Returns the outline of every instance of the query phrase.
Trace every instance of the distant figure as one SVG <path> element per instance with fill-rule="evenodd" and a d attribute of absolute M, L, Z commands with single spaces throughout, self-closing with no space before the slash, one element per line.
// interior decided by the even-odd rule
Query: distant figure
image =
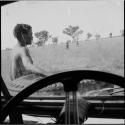
<path fill-rule="evenodd" d="M 110 32 L 109 37 L 112 38 L 112 33 L 111 34 Z"/>
<path fill-rule="evenodd" d="M 32 36 L 32 27 L 30 25 L 24 24 L 17 24 L 14 28 L 13 32 L 14 36 L 17 40 L 17 44 L 14 47 L 12 51 L 12 60 L 11 71 L 10 76 L 11 74 L 11 80 L 13 80 L 22 76 L 26 76 L 25 75 L 33 73 L 39 75 L 43 77 L 45 77 L 50 74 L 39 67 L 33 64 L 33 61 L 30 55 L 30 52 L 28 48 L 27 49 L 27 45 L 31 45 L 33 37 Z"/>
<path fill-rule="evenodd" d="M 69 49 L 69 45 L 70 41 L 69 39 L 66 43 L 66 49 Z"/>

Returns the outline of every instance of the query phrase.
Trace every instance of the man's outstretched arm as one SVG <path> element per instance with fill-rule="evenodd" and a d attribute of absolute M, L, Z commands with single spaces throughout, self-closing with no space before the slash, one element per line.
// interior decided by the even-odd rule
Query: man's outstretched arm
<path fill-rule="evenodd" d="M 33 62 L 29 53 L 25 48 L 23 48 L 21 54 L 22 61 L 24 66 L 26 69 L 31 71 L 34 72 L 34 73 L 39 75 L 43 77 L 47 77 L 48 75 L 52 75 L 51 74 L 37 66 L 33 64 Z"/>

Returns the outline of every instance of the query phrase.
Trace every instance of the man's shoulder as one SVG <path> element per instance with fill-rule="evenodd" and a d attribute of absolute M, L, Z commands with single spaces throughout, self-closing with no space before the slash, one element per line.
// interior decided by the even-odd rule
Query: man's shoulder
<path fill-rule="evenodd" d="M 13 57 L 18 57 L 16 56 L 24 57 L 29 55 L 29 51 L 27 47 L 16 47 L 14 48 L 12 53 Z"/>
<path fill-rule="evenodd" d="M 12 54 L 15 55 L 19 55 L 25 53 L 26 49 L 25 51 L 25 47 L 17 47 L 15 46 L 12 51 Z"/>

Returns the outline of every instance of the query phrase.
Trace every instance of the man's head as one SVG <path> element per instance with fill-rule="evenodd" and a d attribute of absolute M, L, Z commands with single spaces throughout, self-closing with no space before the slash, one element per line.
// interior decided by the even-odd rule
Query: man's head
<path fill-rule="evenodd" d="M 32 41 L 32 37 L 33 39 L 32 34 L 32 27 L 30 25 L 24 24 L 17 24 L 14 28 L 13 32 L 15 39 L 16 37 L 18 41 L 21 46 L 30 45 Z"/>

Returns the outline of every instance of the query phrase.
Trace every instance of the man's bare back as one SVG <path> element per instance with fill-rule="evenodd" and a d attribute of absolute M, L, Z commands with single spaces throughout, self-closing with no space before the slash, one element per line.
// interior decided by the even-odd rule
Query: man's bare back
<path fill-rule="evenodd" d="M 23 53 L 24 50 L 27 51 L 28 54 L 28 50 L 25 49 L 27 48 L 23 48 L 15 46 L 13 49 L 12 54 L 12 61 L 11 74 L 11 78 L 12 80 L 20 77 L 23 76 L 27 75 L 32 73 L 32 72 L 26 69 L 23 63 L 22 56 L 23 58 L 23 55 L 24 51 Z M 29 57 L 30 61 L 30 63 L 33 63 L 32 59 Z"/>
<path fill-rule="evenodd" d="M 33 64 L 33 61 L 30 55 L 29 48 L 28 50 L 27 45 L 31 45 L 33 37 L 32 36 L 32 27 L 30 25 L 24 24 L 17 24 L 14 29 L 14 36 L 17 40 L 17 45 L 13 48 L 12 53 L 12 62 L 11 71 L 10 76 L 11 74 L 11 80 L 13 80 L 19 77 L 26 75 L 30 73 L 30 74 L 33 73 L 38 75 L 42 77 L 45 77 L 52 74 L 48 72 Z"/>

